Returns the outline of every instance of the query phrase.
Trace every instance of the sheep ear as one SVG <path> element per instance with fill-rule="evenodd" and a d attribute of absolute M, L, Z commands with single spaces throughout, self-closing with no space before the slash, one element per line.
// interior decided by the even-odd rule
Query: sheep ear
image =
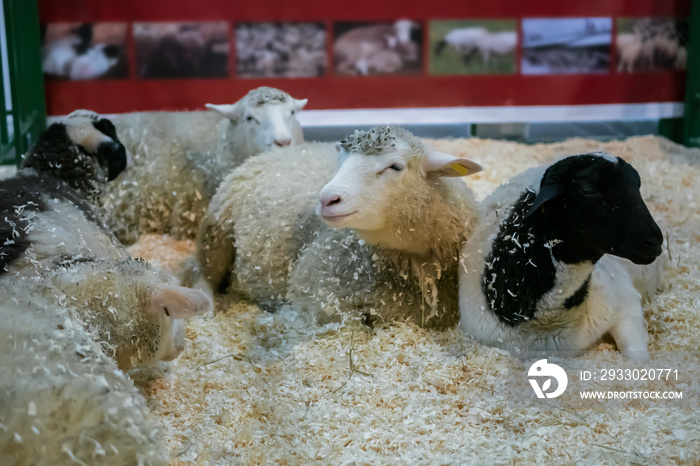
<path fill-rule="evenodd" d="M 482 167 L 477 163 L 468 159 L 457 157 L 452 155 L 431 150 L 427 150 L 422 160 L 422 167 L 425 174 L 435 174 L 438 176 L 461 177 L 475 174 L 482 170 Z"/>
<path fill-rule="evenodd" d="M 293 99 L 294 109 L 297 111 L 303 109 L 308 102 L 308 99 Z"/>
<path fill-rule="evenodd" d="M 348 155 L 348 151 L 342 146 L 340 142 L 336 142 L 335 145 L 335 149 L 341 158 L 342 158 Z"/>
<path fill-rule="evenodd" d="M 555 180 L 546 180 L 542 185 L 539 192 L 538 192 L 533 204 L 524 217 L 527 218 L 537 211 L 539 208 L 547 202 L 561 195 L 563 191 L 562 186 Z"/>
<path fill-rule="evenodd" d="M 209 103 L 205 104 L 206 108 L 219 114 L 227 118 L 233 122 L 236 122 L 240 116 L 240 110 L 239 103 L 237 102 L 233 104 L 224 104 L 220 105 L 210 104 Z"/>
<path fill-rule="evenodd" d="M 198 289 L 193 289 L 172 285 L 163 285 L 155 289 L 149 301 L 149 312 L 153 314 L 158 314 L 163 313 L 167 316 L 174 318 L 185 318 L 204 313 L 212 308 L 212 300 L 206 293 Z"/>

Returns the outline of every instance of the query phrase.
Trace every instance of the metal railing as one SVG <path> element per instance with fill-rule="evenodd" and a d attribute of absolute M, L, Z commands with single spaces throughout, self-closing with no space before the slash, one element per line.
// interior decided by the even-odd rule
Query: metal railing
<path fill-rule="evenodd" d="M 21 156 L 32 146 L 46 125 L 46 109 L 43 76 L 41 66 L 41 49 L 37 0 L 3 0 L 3 6 L 0 27 L 0 62 L 2 69 L 0 80 L 2 87 L 0 94 L 0 164 L 18 164 Z"/>

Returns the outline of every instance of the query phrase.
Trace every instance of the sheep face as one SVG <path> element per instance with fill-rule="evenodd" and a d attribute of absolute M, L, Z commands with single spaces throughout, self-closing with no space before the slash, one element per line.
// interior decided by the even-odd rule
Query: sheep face
<path fill-rule="evenodd" d="M 85 110 L 76 110 L 67 116 L 63 122 L 70 140 L 88 154 L 95 157 L 98 161 L 100 166 L 107 171 L 107 180 L 111 181 L 126 168 L 129 161 L 129 156 L 124 146 L 117 137 L 116 130 L 111 121 L 91 111 Z"/>
<path fill-rule="evenodd" d="M 475 173 L 482 169 L 479 165 L 469 160 L 430 150 L 411 134 L 399 128 L 379 127 L 366 132 L 357 132 L 337 145 L 342 164 L 335 176 L 320 192 L 317 213 L 327 225 L 337 228 L 354 228 L 366 238 L 381 236 L 378 232 L 392 228 L 398 218 L 411 218 L 415 210 L 428 208 L 434 192 L 433 186 L 439 176 L 463 176 Z M 383 241 L 386 246 L 392 246 Z"/>
<path fill-rule="evenodd" d="M 269 88 L 261 88 L 253 91 L 233 105 L 220 105 L 206 104 L 207 108 L 228 118 L 236 127 L 236 136 L 247 139 L 251 155 L 291 145 L 296 145 L 304 142 L 301 127 L 296 117 L 296 112 L 300 111 L 307 104 L 307 99 L 294 99 L 287 94 L 277 90 L 266 90 Z M 261 97 L 254 93 L 262 89 L 266 92 L 276 91 L 270 95 L 264 93 Z"/>
<path fill-rule="evenodd" d="M 175 285 L 173 277 L 163 277 L 143 261 L 129 260 L 117 263 L 89 262 L 78 264 L 58 274 L 52 282 L 69 298 L 68 304 L 75 306 L 89 329 L 97 333 L 100 340 L 107 343 L 120 369 L 127 370 L 136 367 L 145 367 L 162 360 L 168 361 L 174 359 L 185 348 L 184 319 L 205 312 L 213 306 L 211 300 L 204 292 Z"/>
<path fill-rule="evenodd" d="M 628 259 L 638 264 L 649 264 L 662 252 L 663 237 L 660 229 L 652 217 L 639 191 L 641 183 L 637 171 L 621 158 L 602 153 L 594 153 L 568 157 L 552 165 L 543 176 L 540 189 L 527 215 L 531 215 L 543 208 L 550 220 L 551 237 L 562 242 L 553 249 L 556 258 L 568 264 L 587 260 L 597 261 L 603 254 L 610 254 Z"/>

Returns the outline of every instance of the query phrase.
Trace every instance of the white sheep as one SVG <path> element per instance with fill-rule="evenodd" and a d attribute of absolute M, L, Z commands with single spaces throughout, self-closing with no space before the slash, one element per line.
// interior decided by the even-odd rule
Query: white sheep
<path fill-rule="evenodd" d="M 81 26 L 71 29 L 67 35 L 58 39 L 48 42 L 42 46 L 42 69 L 44 73 L 59 77 L 66 78 L 70 76 L 71 65 L 76 58 L 86 53 L 90 47 L 93 36 L 93 26 L 90 24 L 82 24 Z"/>
<path fill-rule="evenodd" d="M 200 220 L 218 184 L 228 172 L 252 155 L 265 151 L 303 142 L 303 134 L 295 115 L 308 101 L 294 99 L 284 92 L 272 88 L 262 87 L 251 91 L 236 103 L 229 105 L 206 105 L 213 112 L 148 112 L 117 115 L 113 119 L 120 138 L 134 156 L 134 166 L 123 173 L 107 194 L 108 223 L 123 243 L 132 243 L 145 232 L 170 233 L 177 237 L 194 237 Z"/>
<path fill-rule="evenodd" d="M 36 284 L 36 293 L 63 299 L 82 312 L 81 320 L 95 331 L 96 338 L 106 344 L 123 369 L 174 358 L 184 347 L 184 322 L 180 319 L 205 311 L 211 307 L 211 299 L 201 291 L 183 288 L 176 285 L 173 278 L 165 276 L 141 261 L 134 261 L 101 222 L 99 213 L 90 202 L 91 197 L 110 174 L 117 176 L 110 166 L 122 167 L 126 165 L 125 149 L 115 138 L 112 124 L 91 112 L 79 111 L 72 114 L 64 122 L 54 124 L 44 133 L 25 159 L 25 167 L 14 176 L 0 181 L 0 191 L 10 195 L 0 197 L 0 281 L 23 277 Z M 106 164 L 105 174 L 99 169 Z"/>
<path fill-rule="evenodd" d="M 463 330 L 480 342 L 514 351 L 580 351 L 587 348 L 604 334 L 610 332 L 622 353 L 631 358 L 647 359 L 647 334 L 642 311 L 640 291 L 647 295 L 654 293 L 658 282 L 658 264 L 644 267 L 631 264 L 650 264 L 660 255 L 663 238 L 661 232 L 648 210 L 639 192 L 640 179 L 635 169 L 623 160 L 605 153 L 593 153 L 564 158 L 550 166 L 530 169 L 499 188 L 482 202 L 483 220 L 464 245 L 459 285 L 461 324 Z"/>
<path fill-rule="evenodd" d="M 70 65 L 70 70 L 69 74 L 71 80 L 80 80 L 93 79 L 104 75 L 119 62 L 119 49 L 116 45 L 96 44 L 88 49 L 85 53 L 76 57 Z"/>
<path fill-rule="evenodd" d="M 475 43 L 475 47 L 480 53 L 485 64 L 488 65 L 489 62 L 492 55 L 506 55 L 514 53 L 517 43 L 517 33 L 514 31 L 504 31 L 506 32 L 489 33 L 478 38 Z"/>
<path fill-rule="evenodd" d="M 357 312 L 374 321 L 412 320 L 422 326 L 445 327 L 455 324 L 457 316 L 456 271 L 459 247 L 473 227 L 477 210 L 471 191 L 463 181 L 451 178 L 479 172 L 480 167 L 471 161 L 430 150 L 411 134 L 401 128 L 378 127 L 368 131 L 355 133 L 339 144 L 340 159 L 330 144 L 311 144 L 281 152 L 263 154 L 234 170 L 222 183 L 203 222 L 198 239 L 198 255 L 204 275 L 215 290 L 228 283 L 230 292 L 255 301 L 265 307 L 274 308 L 285 302 L 320 319 Z"/>
<path fill-rule="evenodd" d="M 489 34 L 488 29 L 481 27 L 468 27 L 466 28 L 460 28 L 452 30 L 445 35 L 436 45 L 434 51 L 435 55 L 439 56 L 444 48 L 449 45 L 452 48 L 459 54 L 467 58 L 474 50 L 479 39 Z"/>
<path fill-rule="evenodd" d="M 20 279 L 0 284 L 0 396 L 0 464 L 8 465 L 51 464 L 103 464 L 107 465 L 166 464 L 169 460 L 158 425 L 151 417 L 145 401 L 131 381 L 102 350 L 80 323 L 73 319 L 70 308 L 38 295 Z"/>

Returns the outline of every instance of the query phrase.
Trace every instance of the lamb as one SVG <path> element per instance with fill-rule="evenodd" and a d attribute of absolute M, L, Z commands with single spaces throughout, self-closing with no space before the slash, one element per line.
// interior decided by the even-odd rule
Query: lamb
<path fill-rule="evenodd" d="M 233 171 L 222 183 L 203 222 L 198 239 L 198 255 L 204 276 L 214 289 L 228 288 L 229 293 L 253 300 L 264 307 L 274 309 L 285 303 L 322 321 L 332 318 L 361 314 L 371 322 L 386 323 L 405 318 L 427 327 L 448 327 L 457 321 L 456 281 L 459 246 L 473 229 L 477 210 L 471 190 L 460 180 L 448 179 L 478 172 L 480 168 L 475 162 L 430 150 L 403 128 L 381 126 L 365 132 L 357 131 L 338 145 L 339 157 L 329 144 L 308 145 L 282 152 L 263 154 Z M 286 175 L 286 183 L 280 183 L 280 174 Z"/>
<path fill-rule="evenodd" d="M 337 39 L 334 45 L 334 58 L 337 70 L 340 74 L 351 75 L 361 74 L 366 75 L 372 70 L 380 72 L 385 68 L 378 66 L 369 66 L 367 62 L 376 64 L 378 59 L 372 59 L 375 55 L 387 50 L 393 51 L 402 61 L 402 66 L 406 63 L 418 60 L 417 46 L 407 44 L 412 44 L 411 37 L 411 31 L 418 26 L 409 20 L 399 20 L 392 24 L 379 24 L 355 28 L 345 33 Z M 396 66 L 391 66 L 387 69 L 394 70 Z"/>
<path fill-rule="evenodd" d="M 173 278 L 164 276 L 143 262 L 133 261 L 101 221 L 100 212 L 93 205 L 105 179 L 114 178 L 126 164 L 126 153 L 109 121 L 89 111 L 75 111 L 64 122 L 54 124 L 46 131 L 24 161 L 24 168 L 13 177 L 0 181 L 0 192 L 8 194 L 0 199 L 0 281 L 22 277 L 34 284 L 36 293 L 48 296 L 61 296 L 82 312 L 81 319 L 86 326 L 95 329 L 96 338 L 107 346 L 123 370 L 174 358 L 184 347 L 184 322 L 180 320 L 211 308 L 211 299 L 200 290 L 191 290 L 177 286 Z"/>
<path fill-rule="evenodd" d="M 165 464 L 169 461 L 158 425 L 151 418 L 146 403 L 131 381 L 101 349 L 84 328 L 72 320 L 69 309 L 35 293 L 22 281 L 0 284 L 0 319 L 3 323 L 0 327 L 0 464 L 15 465 L 68 463 L 118 465 L 149 464 Z"/>
<path fill-rule="evenodd" d="M 459 298 L 462 330 L 480 342 L 514 351 L 582 351 L 609 331 L 622 353 L 630 358 L 647 359 L 647 338 L 639 291 L 647 295 L 654 292 L 658 283 L 660 260 L 651 266 L 641 267 L 654 261 L 661 252 L 662 234 L 639 193 L 640 178 L 635 169 L 621 158 L 599 152 L 564 158 L 547 168 L 531 168 L 499 188 L 482 202 L 483 220 L 463 246 L 459 282 Z"/>
<path fill-rule="evenodd" d="M 134 166 L 126 172 L 108 189 L 106 207 L 109 213 L 108 223 L 119 239 L 126 244 L 134 243 L 142 233 L 169 233 L 178 238 L 195 237 L 199 223 L 216 188 L 226 174 L 249 157 L 264 151 L 303 142 L 302 130 L 294 114 L 305 106 L 308 100 L 298 100 L 277 89 L 262 87 L 251 91 L 236 103 L 229 105 L 206 105 L 213 112 L 151 112 L 116 115 L 114 121 L 120 138 L 134 156 Z"/>

